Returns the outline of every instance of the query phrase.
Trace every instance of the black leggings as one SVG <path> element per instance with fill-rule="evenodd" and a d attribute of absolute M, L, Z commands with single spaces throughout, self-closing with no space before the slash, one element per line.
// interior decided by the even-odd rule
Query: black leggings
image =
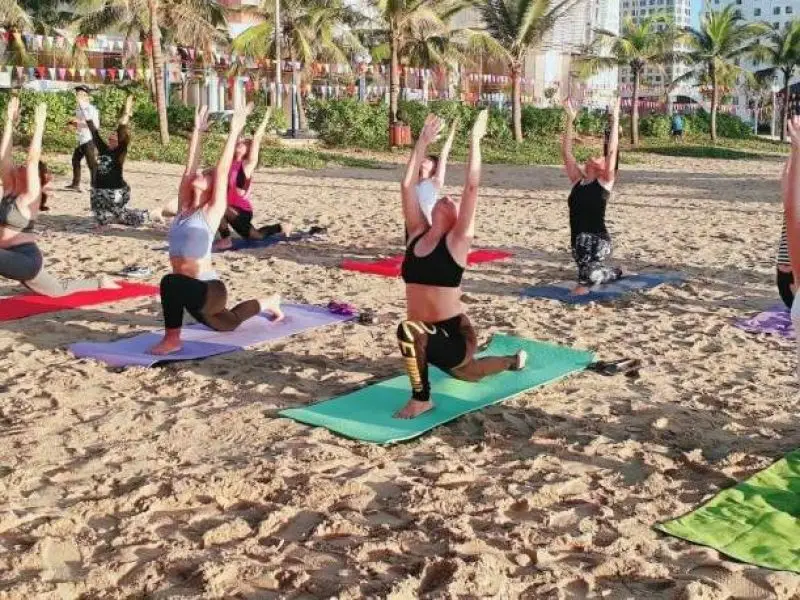
<path fill-rule="evenodd" d="M 473 358 L 477 345 L 476 334 L 467 316 L 462 314 L 447 320 L 434 323 L 407 320 L 400 323 L 397 330 L 398 341 L 412 388 L 412 396 L 415 400 L 430 401 L 430 386 L 428 374 L 428 364 L 432 364 L 458 379 L 474 382 L 492 374 L 513 369 L 517 363 L 517 356 Z"/>
<path fill-rule="evenodd" d="M 77 188 L 80 184 L 81 174 L 81 160 L 85 157 L 90 170 L 90 180 L 93 186 L 97 164 L 97 151 L 94 142 L 90 141 L 79 145 L 75 149 L 73 153 L 72 159 L 73 177 L 72 186 Z"/>
<path fill-rule="evenodd" d="M 180 274 L 171 273 L 163 277 L 160 284 L 161 301 L 166 329 L 178 329 L 182 327 L 184 309 L 199 322 L 217 331 L 233 331 L 244 321 L 260 313 L 260 303 L 256 300 L 249 300 L 241 303 L 229 310 L 225 308 L 227 300 L 227 290 L 220 280 L 203 281 Z"/>
<path fill-rule="evenodd" d="M 227 238 L 231 237 L 231 227 L 242 239 L 250 239 L 255 236 L 252 235 L 253 226 L 252 223 L 253 213 L 238 208 L 228 207 L 223 218 L 220 223 L 219 230 L 221 238 Z M 281 233 L 283 227 L 279 224 L 259 227 L 261 228 L 255 229 L 261 238 Z"/>
<path fill-rule="evenodd" d="M 795 295 L 792 289 L 794 282 L 793 272 L 783 272 L 779 270 L 776 270 L 776 282 L 780 296 L 787 308 L 791 310 Z"/>

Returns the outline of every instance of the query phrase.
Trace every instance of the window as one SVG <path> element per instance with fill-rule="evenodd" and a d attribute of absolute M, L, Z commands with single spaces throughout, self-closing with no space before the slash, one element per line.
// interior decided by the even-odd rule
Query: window
<path fill-rule="evenodd" d="M 759 8 L 755 8 L 754 11 L 754 16 L 757 17 L 761 16 L 761 9 Z"/>
<path fill-rule="evenodd" d="M 793 12 L 793 7 L 791 6 L 786 6 L 785 9 L 785 13 L 788 14 L 792 14 Z"/>
<path fill-rule="evenodd" d="M 736 0 L 736 4 L 739 5 L 743 4 L 742 3 L 742 0 Z"/>
<path fill-rule="evenodd" d="M 773 14 L 776 15 L 780 15 L 780 7 L 774 7 L 773 10 Z"/>
<path fill-rule="evenodd" d="M 780 28 L 780 23 L 776 22 L 773 23 L 773 27 L 776 31 L 777 30 Z"/>
<path fill-rule="evenodd" d="M 738 18 L 742 18 L 742 14 L 740 10 L 739 11 L 738 9 L 734 11 L 734 15 Z"/>

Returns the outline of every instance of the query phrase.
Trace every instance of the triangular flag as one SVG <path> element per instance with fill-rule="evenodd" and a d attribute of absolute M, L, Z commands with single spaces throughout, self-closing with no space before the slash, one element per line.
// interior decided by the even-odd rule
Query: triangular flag
<path fill-rule="evenodd" d="M 35 70 L 33 67 L 29 67 L 28 70 L 28 74 L 30 79 L 35 79 Z"/>
<path fill-rule="evenodd" d="M 62 68 L 64 67 L 58 69 L 59 77 L 59 79 L 66 79 L 66 68 Z"/>
<path fill-rule="evenodd" d="M 118 79 L 123 81 L 125 73 L 125 69 L 119 69 L 118 72 Z"/>
<path fill-rule="evenodd" d="M 142 52 L 143 44 L 140 40 L 138 43 L 137 41 L 138 52 L 140 53 Z"/>
<path fill-rule="evenodd" d="M 129 79 L 134 79 L 135 75 L 135 69 L 131 68 L 129 68 L 128 70 L 127 68 L 127 72 Z"/>
<path fill-rule="evenodd" d="M 99 71 L 101 80 L 106 78 L 106 69 L 102 68 Z"/>
<path fill-rule="evenodd" d="M 69 68 L 68 70 L 70 77 L 70 78 L 74 79 L 76 70 L 73 68 Z"/>
<path fill-rule="evenodd" d="M 86 73 L 86 69 L 84 68 L 80 68 L 78 71 L 79 74 L 81 79 L 83 79 L 84 78 Z"/>

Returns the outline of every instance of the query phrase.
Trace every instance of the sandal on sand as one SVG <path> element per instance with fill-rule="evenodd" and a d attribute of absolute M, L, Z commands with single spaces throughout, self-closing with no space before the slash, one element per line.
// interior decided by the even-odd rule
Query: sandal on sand
<path fill-rule="evenodd" d="M 641 366 L 641 360 L 624 358 L 614 361 L 597 361 L 587 366 L 586 369 L 605 376 L 611 376 L 619 374 L 623 374 L 633 378 L 638 377 L 638 371 Z"/>
<path fill-rule="evenodd" d="M 120 275 L 133 278 L 142 278 L 150 276 L 152 272 L 150 268 L 141 266 L 129 266 L 124 268 L 120 271 Z"/>
<path fill-rule="evenodd" d="M 359 315 L 359 323 L 367 325 L 376 324 L 378 323 L 378 318 L 375 312 L 371 309 L 364 309 Z"/>

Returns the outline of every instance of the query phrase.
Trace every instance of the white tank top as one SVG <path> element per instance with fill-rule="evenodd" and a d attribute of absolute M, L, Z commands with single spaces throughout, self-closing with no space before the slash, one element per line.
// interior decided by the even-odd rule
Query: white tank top
<path fill-rule="evenodd" d="M 438 190 L 432 179 L 425 179 L 417 184 L 417 196 L 420 207 L 428 223 L 432 224 L 432 210 L 438 199 Z"/>

